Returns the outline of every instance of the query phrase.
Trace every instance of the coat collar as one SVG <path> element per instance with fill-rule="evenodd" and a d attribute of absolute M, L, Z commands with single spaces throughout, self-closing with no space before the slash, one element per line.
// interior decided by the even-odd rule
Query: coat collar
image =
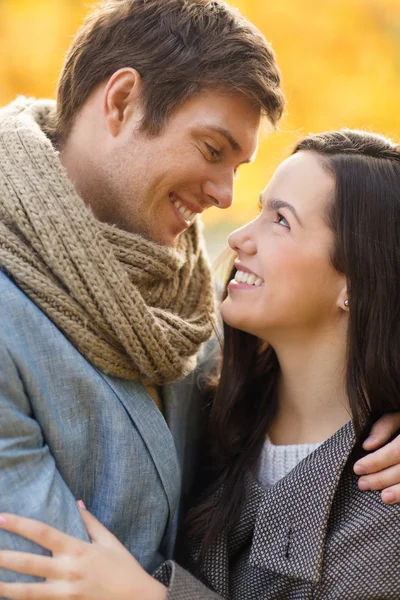
<path fill-rule="evenodd" d="M 249 562 L 251 566 L 281 575 L 316 583 L 320 580 L 324 555 L 324 545 L 332 503 L 343 471 L 353 449 L 355 440 L 352 423 L 349 422 L 299 464 L 290 473 L 274 486 L 267 490 L 262 489 L 256 480 L 249 476 L 244 483 L 246 487 L 246 500 L 238 523 L 229 536 L 223 535 L 215 542 L 207 555 L 202 574 L 215 591 L 225 597 L 229 597 L 229 572 L 235 555 L 240 556 L 241 551 L 250 546 Z M 193 557 L 197 557 L 199 547 L 193 546 Z"/>
<path fill-rule="evenodd" d="M 255 523 L 253 540 L 249 560 L 251 565 L 283 576 L 306 580 L 314 584 L 320 580 L 324 555 L 325 540 L 333 499 L 343 471 L 354 446 L 354 430 L 350 421 L 328 440 L 305 459 L 285 477 L 273 487 L 265 491 L 259 505 Z"/>

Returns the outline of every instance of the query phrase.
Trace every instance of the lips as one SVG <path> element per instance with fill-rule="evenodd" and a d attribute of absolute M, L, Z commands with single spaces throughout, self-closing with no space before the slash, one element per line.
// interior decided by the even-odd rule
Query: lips
<path fill-rule="evenodd" d="M 187 223 L 190 224 L 194 219 L 197 213 L 193 211 L 192 211 L 179 200 L 174 193 L 170 193 L 170 199 L 173 204 L 175 207 L 181 214 Z"/>
<path fill-rule="evenodd" d="M 236 272 L 233 281 L 238 284 L 246 284 L 249 286 L 260 287 L 265 284 L 265 280 L 257 274 L 250 270 L 249 268 L 242 264 L 237 260 L 235 262 Z"/>
<path fill-rule="evenodd" d="M 237 270 L 235 274 L 234 280 L 238 283 L 244 283 L 250 286 L 261 287 L 265 283 L 264 280 L 253 273 L 251 273 L 241 270 Z"/>

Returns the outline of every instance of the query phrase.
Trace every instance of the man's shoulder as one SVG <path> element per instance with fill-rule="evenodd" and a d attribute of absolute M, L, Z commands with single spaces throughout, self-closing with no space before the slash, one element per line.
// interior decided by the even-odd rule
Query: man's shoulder
<path fill-rule="evenodd" d="M 40 311 L 30 299 L 6 273 L 0 269 L 0 320 L 4 322 L 8 322 L 13 319 L 14 314 L 19 316 L 26 311 Z"/>
<path fill-rule="evenodd" d="M 0 343 L 7 346 L 15 347 L 21 344 L 26 347 L 39 341 L 39 339 L 46 336 L 51 337 L 51 331 L 56 336 L 63 335 L 48 318 L 24 292 L 5 272 L 0 269 Z"/>

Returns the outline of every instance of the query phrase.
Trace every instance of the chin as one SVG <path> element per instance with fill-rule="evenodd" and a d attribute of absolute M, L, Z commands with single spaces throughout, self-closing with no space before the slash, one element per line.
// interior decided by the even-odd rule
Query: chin
<path fill-rule="evenodd" d="M 161 236 L 154 236 L 152 241 L 160 245 L 171 248 L 175 248 L 178 246 L 179 240 L 179 236 L 168 236 L 170 237 L 159 235 Z"/>
<path fill-rule="evenodd" d="M 136 231 L 130 230 L 134 233 L 137 233 L 141 235 L 145 238 L 152 242 L 165 247 L 175 248 L 178 244 L 179 240 L 179 236 L 175 236 L 172 234 L 167 235 L 165 231 L 150 231 L 149 229 L 141 230 L 137 227 Z"/>
<path fill-rule="evenodd" d="M 251 325 L 243 321 L 233 320 L 234 319 L 230 320 L 224 318 L 223 320 L 225 324 L 236 330 L 253 335 L 256 337 L 260 337 L 258 334 Z"/>
<path fill-rule="evenodd" d="M 176 236 L 172 238 L 167 242 L 166 241 L 165 245 L 172 248 L 176 248 L 178 246 L 179 242 L 180 236 Z"/>
<path fill-rule="evenodd" d="M 148 237 L 157 244 L 172 248 L 176 248 L 178 246 L 180 238 L 182 234 L 181 230 L 175 231 L 171 228 L 169 230 L 165 228 L 158 228 L 148 232 Z"/>
<path fill-rule="evenodd" d="M 246 318 L 238 312 L 229 300 L 229 297 L 223 301 L 220 308 L 221 316 L 225 324 L 226 324 L 233 328 L 242 330 L 246 332 Z"/>
<path fill-rule="evenodd" d="M 255 336 L 260 338 L 260 331 L 254 322 L 254 319 L 250 320 L 249 318 L 249 314 L 243 314 L 242 310 L 240 312 L 235 308 L 234 304 L 229 302 L 229 297 L 223 301 L 220 308 L 221 316 L 225 324 L 233 328 Z"/>

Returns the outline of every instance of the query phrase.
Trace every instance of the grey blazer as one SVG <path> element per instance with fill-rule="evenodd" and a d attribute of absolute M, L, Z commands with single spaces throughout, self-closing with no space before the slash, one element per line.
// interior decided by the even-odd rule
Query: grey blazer
<path fill-rule="evenodd" d="M 198 439 L 201 431 L 201 386 L 204 374 L 213 361 L 209 348 L 205 350 L 202 361 L 197 370 L 182 382 L 165 386 L 162 390 L 165 411 L 162 415 L 141 383 L 107 376 L 92 366 L 75 348 L 55 326 L 5 274 L 0 271 L 0 511 L 9 511 L 41 520 L 79 538 L 88 539 L 75 502 L 79 498 L 121 540 L 147 570 L 154 570 L 164 559 L 172 556 L 178 519 L 180 495 L 188 489 L 195 469 Z M 0 530 L 0 548 L 44 552 L 40 548 L 24 539 Z M 0 579 L 25 581 L 33 578 L 0 570 Z"/>
<path fill-rule="evenodd" d="M 379 492 L 360 492 L 350 458 L 354 443 L 353 426 L 349 423 L 304 460 L 280 482 L 268 490 L 263 490 L 253 478 L 246 482 L 247 500 L 239 520 L 230 535 L 225 535 L 211 548 L 200 576 L 203 584 L 172 562 L 165 563 L 155 575 L 169 587 L 168 600 L 215 600 L 223 598 L 237 600 L 398 600 L 400 596 L 400 505 L 383 505 Z M 197 556 L 197 544 L 192 544 L 189 563 Z"/>

